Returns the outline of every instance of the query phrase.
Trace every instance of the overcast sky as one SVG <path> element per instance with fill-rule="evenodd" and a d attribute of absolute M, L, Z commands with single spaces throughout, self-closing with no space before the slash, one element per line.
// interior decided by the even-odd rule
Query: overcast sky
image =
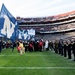
<path fill-rule="evenodd" d="M 25 18 L 30 17 L 44 17 L 56 15 L 67 12 L 74 11 L 75 9 L 75 0 L 0 0 L 0 10 L 3 2 L 6 7 L 14 17 L 20 16 L 21 17 L 25 17 L 23 18 L 27 17 Z"/>

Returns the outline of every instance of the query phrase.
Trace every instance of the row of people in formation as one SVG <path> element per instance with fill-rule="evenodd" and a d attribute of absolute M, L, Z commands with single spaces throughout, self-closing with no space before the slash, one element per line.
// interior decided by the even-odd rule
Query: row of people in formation
<path fill-rule="evenodd" d="M 46 40 L 46 41 L 41 40 L 31 41 L 30 42 L 24 41 L 19 41 L 11 43 L 10 46 L 8 44 L 7 42 L 6 47 L 7 49 L 8 47 L 8 46 L 11 47 L 13 52 L 15 46 L 16 47 L 17 46 L 18 53 L 19 51 L 22 56 L 22 53 L 26 53 L 24 52 L 29 51 L 31 52 L 34 51 L 38 51 L 43 52 L 41 51 L 48 50 L 46 51 L 50 50 L 54 50 L 55 52 L 55 53 L 63 55 L 65 57 L 69 56 L 68 57 L 70 60 L 72 58 L 72 54 L 73 54 L 74 62 L 75 60 L 75 39 L 72 39 L 68 40 L 70 39 L 65 40 L 59 39 L 61 40 L 54 40 L 50 41 Z M 0 41 L 0 54 L 2 50 L 2 44 L 3 44 L 1 40 Z"/>
<path fill-rule="evenodd" d="M 75 61 L 75 40 L 73 39 L 68 39 L 64 40 L 60 39 L 59 41 L 57 40 L 54 41 L 50 43 L 50 48 L 54 50 L 56 52 L 54 53 L 60 54 L 65 57 L 68 57 L 68 59 L 72 59 L 73 57 L 73 61 Z M 74 56 L 72 56 L 72 55 L 73 55 Z"/>
<path fill-rule="evenodd" d="M 41 51 L 41 52 L 45 50 L 48 51 L 49 50 L 53 50 L 56 52 L 54 53 L 60 54 L 65 57 L 69 56 L 68 57 L 68 59 L 71 59 L 72 58 L 72 54 L 73 54 L 74 62 L 75 60 L 75 40 L 74 39 L 68 40 L 61 40 L 63 39 L 58 40 L 48 41 L 49 40 L 43 41 L 41 40 L 33 42 L 35 41 L 32 41 L 28 42 L 30 43 L 26 42 L 24 43 L 25 42 L 20 42 L 24 44 L 23 45 L 24 48 L 22 48 L 24 53 L 25 50 L 25 52 L 28 51 L 32 52 L 33 51 Z"/>

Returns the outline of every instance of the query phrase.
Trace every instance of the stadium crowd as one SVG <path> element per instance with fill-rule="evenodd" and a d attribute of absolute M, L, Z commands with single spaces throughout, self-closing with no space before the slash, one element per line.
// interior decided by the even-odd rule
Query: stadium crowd
<path fill-rule="evenodd" d="M 42 32 L 49 31 L 54 31 L 52 32 L 56 31 L 54 32 L 58 31 L 62 31 L 65 30 L 63 31 L 69 30 L 67 31 L 75 29 L 75 23 L 74 22 L 72 23 L 67 24 L 55 25 L 46 25 L 42 24 L 42 26 L 39 26 L 39 24 L 35 24 L 38 26 L 33 25 L 33 28 L 31 25 L 29 26 L 20 26 L 19 30 L 20 29 L 24 30 L 28 29 L 31 29 L 32 28 L 36 30 L 37 32 L 40 31 L 44 31 Z"/>
<path fill-rule="evenodd" d="M 41 17 L 31 18 L 24 18 L 18 17 L 15 19 L 20 20 L 23 22 L 44 22 L 51 21 L 55 21 L 59 20 L 57 21 L 64 19 L 62 20 L 67 19 L 74 17 L 75 15 L 75 11 L 71 12 L 69 12 L 67 13 L 61 14 L 54 16 Z"/>

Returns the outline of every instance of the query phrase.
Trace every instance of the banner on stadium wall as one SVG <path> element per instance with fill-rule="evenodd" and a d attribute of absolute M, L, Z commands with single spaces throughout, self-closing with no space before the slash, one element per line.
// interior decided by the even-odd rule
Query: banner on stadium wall
<path fill-rule="evenodd" d="M 35 35 L 35 30 L 33 29 L 29 29 L 27 30 L 18 30 L 17 33 L 17 38 L 21 40 L 34 40 L 35 38 L 34 39 Z"/>
<path fill-rule="evenodd" d="M 0 34 L 4 35 L 5 36 L 7 37 L 5 38 L 9 38 L 11 40 L 15 40 L 16 36 L 16 30 L 18 29 L 18 25 L 17 21 L 11 14 L 7 9 L 3 3 L 0 14 L 1 19 L 2 18 L 4 18 L 3 23 L 3 25 L 2 23 L 0 27 L 1 31 L 0 29 Z"/>
<path fill-rule="evenodd" d="M 35 30 L 33 29 L 29 29 L 27 30 L 29 35 L 31 35 L 35 36 Z"/>

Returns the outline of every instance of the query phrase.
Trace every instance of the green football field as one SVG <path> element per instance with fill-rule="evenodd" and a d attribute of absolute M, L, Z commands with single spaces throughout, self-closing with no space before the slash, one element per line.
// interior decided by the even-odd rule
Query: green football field
<path fill-rule="evenodd" d="M 15 48 L 14 52 L 11 51 L 11 49 L 4 49 L 0 55 L 0 75 L 75 75 L 75 62 L 73 61 L 62 56 L 54 53 L 54 52 L 48 51 L 46 52 L 47 51 L 39 52 L 26 52 L 25 54 L 21 55 L 20 55 Z"/>

